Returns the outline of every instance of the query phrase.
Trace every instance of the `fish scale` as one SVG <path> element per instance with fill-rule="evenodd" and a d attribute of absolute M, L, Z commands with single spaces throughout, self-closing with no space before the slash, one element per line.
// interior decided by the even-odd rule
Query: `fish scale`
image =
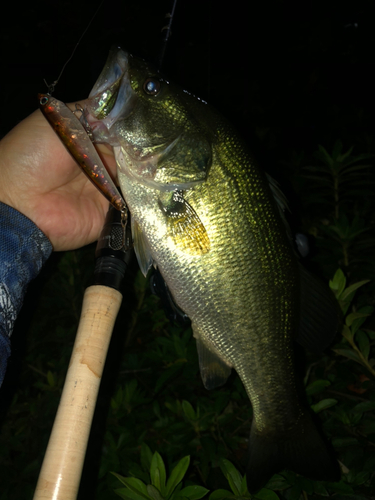
<path fill-rule="evenodd" d="M 233 183 L 226 183 L 226 189 L 218 190 L 219 178 L 231 178 L 226 155 L 231 155 L 231 148 L 226 148 L 221 156 L 223 161 L 212 164 L 208 181 L 191 193 L 187 199 L 196 212 L 200 214 L 212 245 L 210 253 L 204 256 L 194 258 L 183 256 L 178 261 L 173 252 L 165 252 L 163 246 L 164 231 L 160 231 L 160 225 L 166 224 L 162 217 L 155 225 L 154 210 L 150 210 L 151 218 L 144 217 L 142 198 L 148 199 L 147 188 L 135 185 L 127 186 L 121 173 L 119 178 L 132 214 L 138 221 L 149 242 L 153 258 L 165 278 L 176 301 L 192 319 L 194 335 L 215 348 L 238 372 L 252 401 L 258 429 L 264 428 L 263 420 L 281 428 L 279 412 L 269 408 L 265 398 L 257 404 L 259 387 L 265 380 L 284 379 L 291 366 L 281 367 L 279 363 L 274 363 L 274 356 L 269 356 L 269 345 L 261 338 L 279 338 L 277 325 L 285 325 L 284 332 L 292 328 L 286 324 L 282 310 L 283 295 L 277 299 L 273 283 L 269 286 L 255 285 L 262 293 L 258 294 L 252 283 L 260 283 L 259 275 L 273 271 L 274 260 L 269 258 L 270 246 L 263 234 L 240 231 L 244 215 L 253 220 L 252 205 L 256 204 L 263 227 L 270 227 L 275 221 L 271 211 L 271 203 L 260 190 L 260 181 L 253 172 L 251 186 L 253 194 L 246 192 L 248 210 L 232 224 L 227 224 L 228 206 L 235 205 L 242 194 L 238 188 L 242 183 L 238 172 L 233 172 Z M 284 406 L 290 402 L 293 409 L 296 403 L 296 393 L 294 385 L 285 388 L 286 394 L 282 396 Z M 249 378 L 249 366 L 252 362 L 252 350 L 257 350 L 260 357 L 270 361 L 254 368 Z M 291 351 L 291 341 L 273 343 L 277 357 Z M 259 264 L 250 260 L 245 250 L 255 246 L 258 250 L 257 254 L 264 257 L 260 259 L 260 269 L 255 268 Z M 205 268 L 212 271 L 205 280 L 197 280 L 196 276 Z M 279 281 L 285 282 L 286 267 L 284 259 L 284 267 L 278 269 Z M 278 250 L 279 255 L 291 252 L 285 243 Z M 250 314 L 254 311 L 264 311 L 260 322 L 257 314 Z M 267 304 L 267 294 L 274 310 L 272 314 Z M 233 271 L 241 276 L 241 281 L 233 275 Z M 195 285 L 192 291 L 188 284 L 194 281 Z M 233 300 L 233 296 L 240 298 L 237 305 Z M 200 209 L 200 205 L 204 205 L 206 214 Z M 233 325 L 233 317 L 237 318 L 237 325 Z M 244 300 L 243 294 L 247 294 L 248 300 Z M 220 317 L 215 316 L 219 308 Z M 202 308 L 201 296 L 205 302 Z M 220 210 L 216 209 L 220 200 Z M 177 281 L 170 277 L 179 277 Z M 256 220 L 254 226 L 259 227 Z"/>
<path fill-rule="evenodd" d="M 338 321 L 327 321 L 327 316 L 336 314 L 328 292 L 302 271 L 292 248 L 280 209 L 284 202 L 273 180 L 271 188 L 264 172 L 259 168 L 231 125 L 207 104 L 162 78 L 146 63 L 115 48 L 111 52 L 105 67 L 86 103 L 84 119 L 90 124 L 100 140 L 112 144 L 118 167 L 118 177 L 123 194 L 132 216 L 134 246 L 142 270 L 145 275 L 152 264 L 158 267 L 176 303 L 190 318 L 197 345 L 201 375 L 205 388 L 212 389 L 224 383 L 233 367 L 240 377 L 252 404 L 254 417 L 250 433 L 247 481 L 249 492 L 256 492 L 276 472 L 287 468 L 315 479 L 337 480 L 338 466 L 328 451 L 298 391 L 293 360 L 293 338 L 299 339 L 309 346 L 333 337 Z M 309 310 L 300 311 L 300 295 L 304 295 L 304 303 L 309 304 L 311 287 L 312 295 L 323 299 L 329 305 L 319 318 L 320 307 L 314 307 L 314 321 L 309 321 Z M 109 91 L 112 107 L 106 105 L 104 91 L 105 87 L 117 89 L 117 99 Z M 121 80 L 117 71 L 111 74 L 111 67 L 122 68 Z M 300 328 L 300 315 L 305 316 Z M 102 117 L 104 107 L 108 115 Z"/>

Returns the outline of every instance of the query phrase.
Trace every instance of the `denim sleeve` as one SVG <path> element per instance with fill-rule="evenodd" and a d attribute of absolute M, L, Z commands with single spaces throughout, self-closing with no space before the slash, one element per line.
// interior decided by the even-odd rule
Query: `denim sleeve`
<path fill-rule="evenodd" d="M 49 240 L 32 221 L 11 207 L 0 202 L 0 387 L 3 381 L 7 365 L 7 361 L 10 355 L 10 338 L 16 318 L 21 308 L 28 283 L 37 276 L 43 265 L 52 252 L 52 246 Z"/>

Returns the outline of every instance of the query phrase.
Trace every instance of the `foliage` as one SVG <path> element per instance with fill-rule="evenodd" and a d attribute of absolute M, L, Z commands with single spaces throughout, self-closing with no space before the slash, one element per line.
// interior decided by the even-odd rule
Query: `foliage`
<path fill-rule="evenodd" d="M 371 306 L 365 306 L 355 310 L 346 315 L 342 331 L 343 338 L 349 346 L 344 344 L 344 347 L 337 347 L 333 350 L 338 354 L 345 356 L 361 364 L 375 377 L 375 358 L 369 359 L 370 351 L 370 342 L 375 340 L 375 332 L 369 329 L 365 330 L 360 328 L 367 318 L 372 315 L 374 308 Z M 344 314 L 348 311 L 349 307 L 357 289 L 370 281 L 364 280 L 345 288 L 346 279 L 340 268 L 335 274 L 334 278 L 330 282 L 330 287 L 334 292 Z"/>
<path fill-rule="evenodd" d="M 306 231 L 316 237 L 317 251 L 316 260 L 321 265 L 329 263 L 331 272 L 339 265 L 347 272 L 358 275 L 364 273 L 375 278 L 375 269 L 373 255 L 373 249 L 375 245 L 373 212 L 375 207 L 375 199 L 373 195 L 375 188 L 375 177 L 372 163 L 368 161 L 373 159 L 375 155 L 369 154 L 352 155 L 353 147 L 344 152 L 341 141 L 336 141 L 330 154 L 321 144 L 313 155 L 315 159 L 319 160 L 319 165 L 301 165 L 301 158 L 295 157 L 289 164 L 293 171 L 292 181 L 300 194 L 304 209 L 304 224 Z"/>
<path fill-rule="evenodd" d="M 118 319 L 98 401 L 98 411 L 94 420 L 87 462 L 83 473 L 79 499 L 150 498 L 154 499 L 201 498 L 249 498 L 244 472 L 252 412 L 250 403 L 237 375 L 233 374 L 225 386 L 208 393 L 203 387 L 200 378 L 195 344 L 190 327 L 171 325 L 160 307 L 159 299 L 150 293 L 148 282 L 133 264 L 128 272 L 123 311 Z M 16 353 L 18 344 L 24 346 L 24 328 L 27 332 L 22 365 L 10 366 L 8 382 L 3 389 L 0 467 L 1 499 L 31 498 L 60 395 L 79 317 L 81 298 L 92 269 L 93 246 L 53 258 L 35 286 L 37 292 L 21 314 L 14 338 Z M 325 435 L 331 440 L 341 464 L 343 473 L 340 483 L 313 482 L 286 470 L 276 475 L 253 498 L 291 500 L 332 496 L 369 500 L 374 489 L 375 460 L 373 451 L 375 444 L 374 339 L 370 283 L 365 274 L 359 282 L 348 278 L 348 273 L 338 269 L 329 282 L 344 315 L 341 339 L 323 357 L 306 353 L 304 381 L 308 403 L 320 419 Z M 319 238 L 329 238 L 325 232 Z"/>
<path fill-rule="evenodd" d="M 142 500 L 145 498 L 151 500 L 198 500 L 203 497 L 208 493 L 207 489 L 198 485 L 190 485 L 182 488 L 182 481 L 187 471 L 190 461 L 190 456 L 186 456 L 179 461 L 173 469 L 168 479 L 167 479 L 165 466 L 162 457 L 156 452 L 152 455 L 151 451 L 148 446 L 142 443 L 141 454 L 144 463 L 146 463 L 149 469 L 149 474 L 147 482 L 152 484 L 145 484 L 141 479 L 134 477 L 124 477 L 117 474 L 113 473 L 125 487 L 114 491 L 122 498 L 132 500 Z"/>

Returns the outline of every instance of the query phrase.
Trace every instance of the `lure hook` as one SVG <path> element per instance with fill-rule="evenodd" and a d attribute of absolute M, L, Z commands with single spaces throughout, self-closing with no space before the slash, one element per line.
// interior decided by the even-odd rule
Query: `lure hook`
<path fill-rule="evenodd" d="M 73 112 L 75 116 L 80 111 L 81 115 L 79 119 L 80 122 L 84 128 L 88 136 L 92 142 L 94 138 L 92 129 L 88 121 L 83 108 L 82 107 L 79 103 L 75 103 L 75 108 L 76 108 Z"/>

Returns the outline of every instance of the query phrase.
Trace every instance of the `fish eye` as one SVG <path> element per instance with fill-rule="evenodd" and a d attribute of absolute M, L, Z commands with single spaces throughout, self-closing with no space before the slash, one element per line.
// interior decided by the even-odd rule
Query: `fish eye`
<path fill-rule="evenodd" d="M 157 95 L 159 92 L 161 88 L 161 84 L 159 80 L 155 78 L 148 78 L 144 83 L 143 88 L 146 93 L 150 95 Z"/>
<path fill-rule="evenodd" d="M 40 100 L 40 104 L 43 105 L 47 104 L 48 100 L 49 100 L 47 96 L 43 96 Z"/>

